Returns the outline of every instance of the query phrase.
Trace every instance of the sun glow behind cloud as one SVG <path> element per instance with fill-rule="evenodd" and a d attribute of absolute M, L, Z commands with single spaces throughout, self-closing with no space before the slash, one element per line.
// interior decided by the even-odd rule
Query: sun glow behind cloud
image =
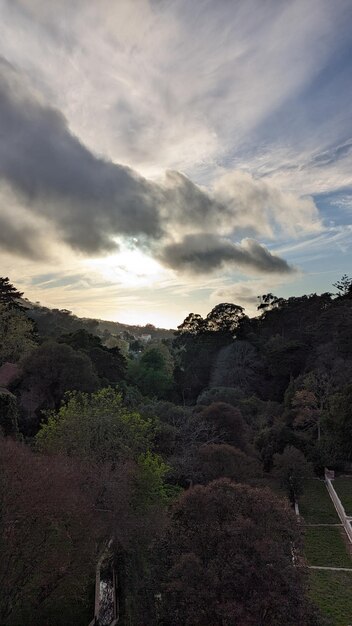
<path fill-rule="evenodd" d="M 89 269 L 101 275 L 102 278 L 114 284 L 119 284 L 128 287 L 141 287 L 145 286 L 152 287 L 167 277 L 171 273 L 166 270 L 155 260 L 138 249 L 133 249 L 123 248 L 118 253 L 98 258 L 84 259 L 83 264 Z"/>

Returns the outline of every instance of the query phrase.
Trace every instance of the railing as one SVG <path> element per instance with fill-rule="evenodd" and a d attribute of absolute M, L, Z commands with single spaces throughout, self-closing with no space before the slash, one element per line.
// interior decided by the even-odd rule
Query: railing
<path fill-rule="evenodd" d="M 345 510 L 332 484 L 331 479 L 326 471 L 325 473 L 325 481 L 327 488 L 336 510 L 345 530 L 350 542 L 352 543 L 352 527 L 349 519 L 345 512 Z"/>

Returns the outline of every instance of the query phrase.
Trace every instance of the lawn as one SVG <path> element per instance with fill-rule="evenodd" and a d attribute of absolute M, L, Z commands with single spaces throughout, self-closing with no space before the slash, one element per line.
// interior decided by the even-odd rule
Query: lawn
<path fill-rule="evenodd" d="M 335 479 L 332 483 L 345 509 L 346 515 L 352 516 L 352 477 L 341 476 Z"/>
<path fill-rule="evenodd" d="M 318 523 L 324 523 L 329 524 L 340 523 L 339 519 L 324 482 L 317 479 L 312 479 L 306 482 L 305 490 L 299 501 L 299 508 L 301 516 L 303 516 L 305 523 L 309 524 Z"/>
<path fill-rule="evenodd" d="M 330 617 L 333 626 L 349 626 L 352 622 L 352 572 L 321 571 L 317 570 L 309 570 L 310 596 L 320 608 L 323 614 Z"/>
<path fill-rule="evenodd" d="M 347 552 L 346 545 L 342 536 L 344 531 L 342 527 L 327 526 L 313 527 L 308 526 L 304 529 L 305 535 L 305 555 L 309 565 L 335 567 L 347 567 L 352 568 L 352 560 Z"/>

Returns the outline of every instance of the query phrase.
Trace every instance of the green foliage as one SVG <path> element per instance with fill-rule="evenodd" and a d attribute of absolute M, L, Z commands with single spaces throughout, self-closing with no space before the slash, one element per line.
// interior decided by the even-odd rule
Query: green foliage
<path fill-rule="evenodd" d="M 26 317 L 25 313 L 4 303 L 0 303 L 0 365 L 6 362 L 17 362 L 23 360 L 36 346 L 34 335 L 34 330 L 33 323 Z"/>
<path fill-rule="evenodd" d="M 94 459 L 99 462 L 112 462 L 130 458 L 136 459 L 151 448 L 156 423 L 149 419 L 143 418 L 139 413 L 130 411 L 123 406 L 121 394 L 112 388 L 106 388 L 92 394 L 74 392 L 67 395 L 66 403 L 58 411 L 49 413 L 47 424 L 42 424 L 39 432 L 36 437 L 36 442 L 39 449 L 51 453 L 61 452 L 85 459 Z"/>
<path fill-rule="evenodd" d="M 137 387 L 143 395 L 163 399 L 167 398 L 171 393 L 174 384 L 172 371 L 173 366 L 169 350 L 162 344 L 145 349 L 140 359 L 130 361 L 128 368 L 128 375 L 129 381 Z"/>
<path fill-rule="evenodd" d="M 135 480 L 135 485 L 136 489 L 135 496 L 136 506 L 139 508 L 146 508 L 150 506 L 157 505 L 166 506 L 174 498 L 178 495 L 181 489 L 166 484 L 165 479 L 170 470 L 169 466 L 165 463 L 159 455 L 151 453 L 149 450 L 145 453 L 140 455 L 137 460 L 138 468 Z"/>

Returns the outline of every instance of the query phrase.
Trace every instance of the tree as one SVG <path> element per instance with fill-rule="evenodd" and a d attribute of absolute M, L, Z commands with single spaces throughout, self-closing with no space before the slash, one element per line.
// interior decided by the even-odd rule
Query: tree
<path fill-rule="evenodd" d="M 132 384 L 136 385 L 143 395 L 150 396 L 154 396 L 160 399 L 166 399 L 170 394 L 174 386 L 173 373 L 173 364 L 170 352 L 166 346 L 161 344 L 147 348 L 142 355 L 139 360 L 131 361 L 129 367 L 129 379 Z"/>
<path fill-rule="evenodd" d="M 18 300 L 22 298 L 23 292 L 18 291 L 9 281 L 9 278 L 0 277 L 0 304 L 6 305 L 11 308 L 15 308 L 23 310 Z"/>
<path fill-rule="evenodd" d="M 99 381 L 94 371 L 92 363 L 88 356 L 75 350 L 68 345 L 49 341 L 41 345 L 26 358 L 23 364 L 23 372 L 22 391 L 28 390 L 39 398 L 38 406 L 46 409 L 59 407 L 65 393 L 72 390 L 93 391 L 99 387 Z"/>
<path fill-rule="evenodd" d="M 267 489 L 257 489 L 222 479 L 205 486 L 196 486 L 183 494 L 174 507 L 168 528 L 161 544 L 161 554 L 164 567 L 161 573 L 162 625 L 167 626 L 231 626 L 236 623 L 245 626 L 278 626 L 284 623 L 293 626 L 305 624 L 306 604 L 304 596 L 305 586 L 302 568 L 295 568 L 292 559 L 292 544 L 298 550 L 300 546 L 300 535 L 295 518 L 288 505 Z"/>
<path fill-rule="evenodd" d="M 245 316 L 243 307 L 232 303 L 221 303 L 214 307 L 210 313 L 206 316 L 205 322 L 207 331 L 224 333 L 234 337 L 235 332 L 240 322 Z"/>
<path fill-rule="evenodd" d="M 106 388 L 92 394 L 73 392 L 66 396 L 66 403 L 56 412 L 49 413 L 47 424 L 43 423 L 36 437 L 37 445 L 40 450 L 50 453 L 60 453 L 86 460 L 91 459 L 98 463 L 114 463 L 131 459 L 135 460 L 150 449 L 154 432 L 154 425 L 152 419 L 144 419 L 139 413 L 130 411 L 123 406 L 121 394 L 112 388 Z"/>
<path fill-rule="evenodd" d="M 241 400 L 244 399 L 244 394 L 242 390 L 237 387 L 214 387 L 205 390 L 198 396 L 197 400 L 197 404 L 202 405 L 208 405 L 214 402 L 224 402 L 233 406 L 238 406 Z"/>
<path fill-rule="evenodd" d="M 197 335 L 205 330 L 205 321 L 202 316 L 198 314 L 190 313 L 181 324 L 177 327 L 176 336 L 187 334 Z"/>
<path fill-rule="evenodd" d="M 143 604 L 137 596 L 142 595 L 141 587 L 148 585 L 148 548 L 163 524 L 165 508 L 172 496 L 163 480 L 169 469 L 159 456 L 152 451 L 154 434 L 156 425 L 154 421 L 124 407 L 121 395 L 115 389 L 107 388 L 93 394 L 72 393 L 67 396 L 66 403 L 58 412 L 51 412 L 47 424 L 43 424 L 36 438 L 36 448 L 43 453 L 54 455 L 60 453 L 85 463 L 92 463 L 95 468 L 95 479 L 99 489 L 96 505 L 108 518 L 108 531 L 104 539 L 113 539 L 111 549 L 116 568 L 120 624 L 138 623 L 138 612 Z"/>
<path fill-rule="evenodd" d="M 337 291 L 336 295 L 340 297 L 351 297 L 352 295 L 352 278 L 350 277 L 346 274 L 344 274 L 337 282 L 332 285 L 337 289 Z"/>
<path fill-rule="evenodd" d="M 292 406 L 296 409 L 295 426 L 303 430 L 310 430 L 316 428 L 318 442 L 321 438 L 321 421 L 323 413 L 327 405 L 328 398 L 331 391 L 331 379 L 328 373 L 323 370 L 317 370 L 311 372 L 304 377 L 303 382 L 303 389 L 297 390 L 292 399 Z"/>
<path fill-rule="evenodd" d="M 256 350 L 249 342 L 245 341 L 236 340 L 229 345 L 220 350 L 216 358 L 212 371 L 210 381 L 210 387 L 236 387 L 248 393 L 256 387 L 261 378 L 260 375 L 262 367 L 262 363 Z"/>
<path fill-rule="evenodd" d="M 89 604 L 89 586 L 94 576 L 96 545 L 102 528 L 99 516 L 93 509 L 96 495 L 94 483 L 88 469 L 64 458 L 50 457 L 33 454 L 28 446 L 0 438 L 0 583 L 1 587 L 0 602 L 0 623 L 4 626 L 23 624 L 30 626 L 64 626 L 72 623 L 82 626 L 90 621 L 92 609 Z"/>
<path fill-rule="evenodd" d="M 245 424 L 240 410 L 228 404 L 221 402 L 217 402 L 203 408 L 201 406 L 197 412 L 197 417 L 213 426 L 220 436 L 221 442 L 229 444 L 244 450 L 247 444 L 246 443 Z"/>
<path fill-rule="evenodd" d="M 273 381 L 273 386 L 276 393 L 273 399 L 281 400 L 288 385 L 291 378 L 300 375 L 304 368 L 309 351 L 309 347 L 303 341 L 296 339 L 288 340 L 278 335 L 274 335 L 269 339 L 265 345 L 265 360 L 269 375 Z"/>
<path fill-rule="evenodd" d="M 329 403 L 330 407 L 329 432 L 329 436 L 330 442 L 342 460 L 351 462 L 352 458 L 352 383 L 345 386 L 336 393 L 331 396 Z"/>
<path fill-rule="evenodd" d="M 274 474 L 279 479 L 281 486 L 285 488 L 290 501 L 293 503 L 297 500 L 298 496 L 303 495 L 304 489 L 305 481 L 314 474 L 311 463 L 309 463 L 302 452 L 293 446 L 287 446 L 282 454 L 275 454 L 273 458 Z"/>
<path fill-rule="evenodd" d="M 271 427 L 265 426 L 259 433 L 255 441 L 255 445 L 260 452 L 261 457 L 265 471 L 270 471 L 272 468 L 274 454 L 282 454 L 287 445 L 298 447 L 302 442 L 297 433 L 294 432 L 287 424 L 277 420 Z"/>
<path fill-rule="evenodd" d="M 210 444 L 201 446 L 196 453 L 194 464 L 195 481 L 205 484 L 220 478 L 225 477 L 238 482 L 250 483 L 254 479 L 262 475 L 260 464 L 257 459 L 247 455 L 241 450 L 227 444 Z"/>
<path fill-rule="evenodd" d="M 86 355 L 91 359 L 97 374 L 104 384 L 117 383 L 125 378 L 126 370 L 126 360 L 117 346 L 110 348 L 105 347 L 99 337 L 90 333 L 86 329 L 82 328 L 72 333 L 62 335 L 59 339 L 59 343 L 64 343 L 71 346 L 74 350 L 78 350 Z"/>
<path fill-rule="evenodd" d="M 33 324 L 22 311 L 7 304 L 0 303 L 0 365 L 9 362 L 15 363 L 24 359 L 29 353 L 33 351 L 36 345 L 35 341 Z"/>
<path fill-rule="evenodd" d="M 264 311 L 269 310 L 273 310 L 272 309 L 280 306 L 285 302 L 284 299 L 276 297 L 271 293 L 267 293 L 269 294 L 264 294 L 260 296 L 258 296 L 259 301 L 260 301 L 259 305 L 257 307 L 258 310 L 262 310 Z"/>

